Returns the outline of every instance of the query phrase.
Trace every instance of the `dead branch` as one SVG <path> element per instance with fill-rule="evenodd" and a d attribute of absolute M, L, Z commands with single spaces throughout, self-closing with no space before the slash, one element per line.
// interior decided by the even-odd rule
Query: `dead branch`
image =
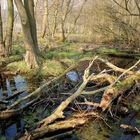
<path fill-rule="evenodd" d="M 41 125 L 45 126 L 53 122 L 57 119 L 60 118 L 64 118 L 63 112 L 66 107 L 76 98 L 80 95 L 82 94 L 82 92 L 91 78 L 93 77 L 93 74 L 89 75 L 90 69 L 93 64 L 93 62 L 97 59 L 97 55 L 89 65 L 85 71 L 84 74 L 83 78 L 83 82 L 76 92 L 65 100 L 66 101 L 63 101 L 51 115 L 40 122 L 39 121 L 39 126 L 43 126 Z"/>
<path fill-rule="evenodd" d="M 124 124 L 122 124 L 119 126 L 129 132 L 135 132 L 139 134 L 140 134 L 140 128 L 135 127 L 130 125 Z"/>
<path fill-rule="evenodd" d="M 103 91 L 107 89 L 109 87 L 107 86 L 93 91 L 83 91 L 83 93 L 81 94 L 86 95 L 92 95 Z"/>
<path fill-rule="evenodd" d="M 6 110 L 4 111 L 0 111 L 0 120 L 8 119 L 14 116 L 21 114 L 23 110 L 31 105 L 39 99 L 37 98 L 33 100 L 22 106 L 17 109 Z"/>
<path fill-rule="evenodd" d="M 115 71 L 122 72 L 126 71 L 126 70 L 118 67 L 114 65 L 106 60 L 99 58 L 97 59 L 104 63 L 109 67 L 113 69 Z M 134 74 L 134 72 L 129 70 L 128 72 L 127 70 L 127 74 Z"/>
<path fill-rule="evenodd" d="M 114 82 L 116 78 L 115 77 L 105 73 L 104 74 L 100 74 L 93 76 L 93 78 L 91 80 L 95 81 L 99 79 L 105 79 L 106 82 L 107 80 L 110 84 L 114 83 Z"/>

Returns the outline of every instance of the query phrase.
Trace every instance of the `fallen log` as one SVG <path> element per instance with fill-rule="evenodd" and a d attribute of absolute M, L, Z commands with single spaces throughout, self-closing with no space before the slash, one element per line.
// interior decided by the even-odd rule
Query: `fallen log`
<path fill-rule="evenodd" d="M 111 63 L 106 60 L 99 58 L 97 59 L 104 63 L 109 67 L 115 71 L 119 72 L 123 72 L 122 73 L 126 71 L 125 69 L 121 68 L 118 67 Z M 134 72 L 132 71 L 127 71 L 127 74 L 134 74 Z"/>
<path fill-rule="evenodd" d="M 138 60 L 135 64 L 119 76 L 114 83 L 109 86 L 105 91 L 103 95 L 102 99 L 100 103 L 100 107 L 104 110 L 103 111 L 107 109 L 114 99 L 120 95 L 121 94 L 125 93 L 125 91 L 129 89 L 134 85 L 136 80 L 140 79 L 140 71 L 135 72 L 134 74 L 128 77 L 122 81 L 120 82 L 118 82 L 122 76 L 132 69 L 137 65 L 140 63 L 140 60 Z"/>
<path fill-rule="evenodd" d="M 103 118 L 99 116 L 97 112 L 90 112 L 86 113 L 81 113 L 74 115 L 70 118 L 69 119 L 57 122 L 53 123 L 55 124 L 46 125 L 48 126 L 43 126 L 39 128 L 37 128 L 29 133 L 26 134 L 19 139 L 20 140 L 32 140 L 40 138 L 47 134 L 52 133 L 52 132 L 55 134 L 54 132 L 57 132 L 59 129 L 59 131 L 62 130 L 73 129 L 79 126 L 83 125 L 90 119 L 94 117 L 97 118 L 97 117 L 101 119 L 103 119 Z"/>
<path fill-rule="evenodd" d="M 13 93 L 13 94 L 9 96 L 2 99 L 2 102 L 8 100 L 12 99 L 16 97 L 26 91 L 16 91 L 14 92 Z M 1 103 L 1 99 L 0 101 Z"/>
<path fill-rule="evenodd" d="M 130 50 L 131 51 L 127 50 L 122 50 L 114 49 L 114 47 L 112 52 L 112 48 L 107 49 L 101 48 L 103 49 L 100 48 L 98 49 L 96 49 L 96 53 L 102 55 L 113 57 L 122 58 L 132 59 L 136 59 L 140 58 L 140 54 L 135 52 L 134 54 L 134 51 Z"/>
<path fill-rule="evenodd" d="M 55 132 L 59 130 L 59 131 L 61 130 L 72 129 L 77 127 L 78 126 L 82 125 L 86 123 L 88 119 L 83 117 L 84 118 L 77 118 L 79 119 L 75 118 L 71 119 L 72 120 L 67 120 L 61 121 L 57 123 L 44 127 L 38 128 L 29 133 L 26 137 L 26 135 L 20 138 L 19 140 L 33 140 L 41 137 L 48 133 L 50 133 Z"/>
<path fill-rule="evenodd" d="M 9 110 L 0 111 L 0 120 L 3 120 L 8 119 L 15 116 L 20 115 L 24 109 L 31 105 L 36 101 L 39 99 L 37 98 L 33 100 L 22 106 L 17 109 L 13 109 Z"/>
<path fill-rule="evenodd" d="M 18 110 L 19 111 L 15 110 L 7 110 L 5 111 L 0 111 L 0 120 L 3 120 L 8 119 L 12 117 L 20 114 L 21 112 Z"/>

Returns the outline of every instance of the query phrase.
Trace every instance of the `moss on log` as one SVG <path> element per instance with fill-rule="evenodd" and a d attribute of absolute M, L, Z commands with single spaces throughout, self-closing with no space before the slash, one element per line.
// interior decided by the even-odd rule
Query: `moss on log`
<path fill-rule="evenodd" d="M 136 73 L 128 77 L 122 81 L 117 83 L 114 85 L 107 88 L 104 93 L 102 99 L 100 103 L 100 107 L 104 110 L 106 110 L 114 99 L 119 96 L 119 95 L 124 93 L 134 85 L 136 80 L 140 79 L 140 71 L 137 71 Z"/>

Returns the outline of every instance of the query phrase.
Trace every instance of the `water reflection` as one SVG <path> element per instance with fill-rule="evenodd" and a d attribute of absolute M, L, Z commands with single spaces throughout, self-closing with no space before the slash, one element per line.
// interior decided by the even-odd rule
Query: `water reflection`
<path fill-rule="evenodd" d="M 20 120 L 16 122 L 17 123 L 12 124 L 6 128 L 4 133 L 6 138 L 6 140 L 13 140 L 17 135 L 18 134 L 22 133 L 24 130 L 24 126 L 25 124 L 23 120 Z"/>
<path fill-rule="evenodd" d="M 12 95 L 12 92 L 10 82 L 7 78 L 6 81 L 7 94 L 8 97 Z"/>
<path fill-rule="evenodd" d="M 16 88 L 18 92 L 25 91 L 27 90 L 27 84 L 26 80 L 20 75 L 18 75 L 14 77 L 15 83 Z"/>
<path fill-rule="evenodd" d="M 0 88 L 0 101 L 3 97 L 2 88 Z"/>
<path fill-rule="evenodd" d="M 27 82 L 21 75 L 18 75 L 14 77 L 15 83 L 16 88 L 18 92 L 22 92 L 22 94 L 18 95 L 18 97 L 19 99 L 28 95 L 27 90 L 28 89 Z M 28 101 L 25 101 L 20 104 L 21 106 L 21 107 L 25 105 L 27 102 Z M 23 93 L 23 91 L 24 91 L 24 92 Z"/>

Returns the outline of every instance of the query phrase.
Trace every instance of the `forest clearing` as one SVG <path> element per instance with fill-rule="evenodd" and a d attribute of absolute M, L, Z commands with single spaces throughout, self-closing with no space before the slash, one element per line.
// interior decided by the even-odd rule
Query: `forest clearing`
<path fill-rule="evenodd" d="M 140 140 L 140 23 L 140 1 L 138 0 L 53 0 L 0 0 L 0 140 L 93 140 Z"/>

